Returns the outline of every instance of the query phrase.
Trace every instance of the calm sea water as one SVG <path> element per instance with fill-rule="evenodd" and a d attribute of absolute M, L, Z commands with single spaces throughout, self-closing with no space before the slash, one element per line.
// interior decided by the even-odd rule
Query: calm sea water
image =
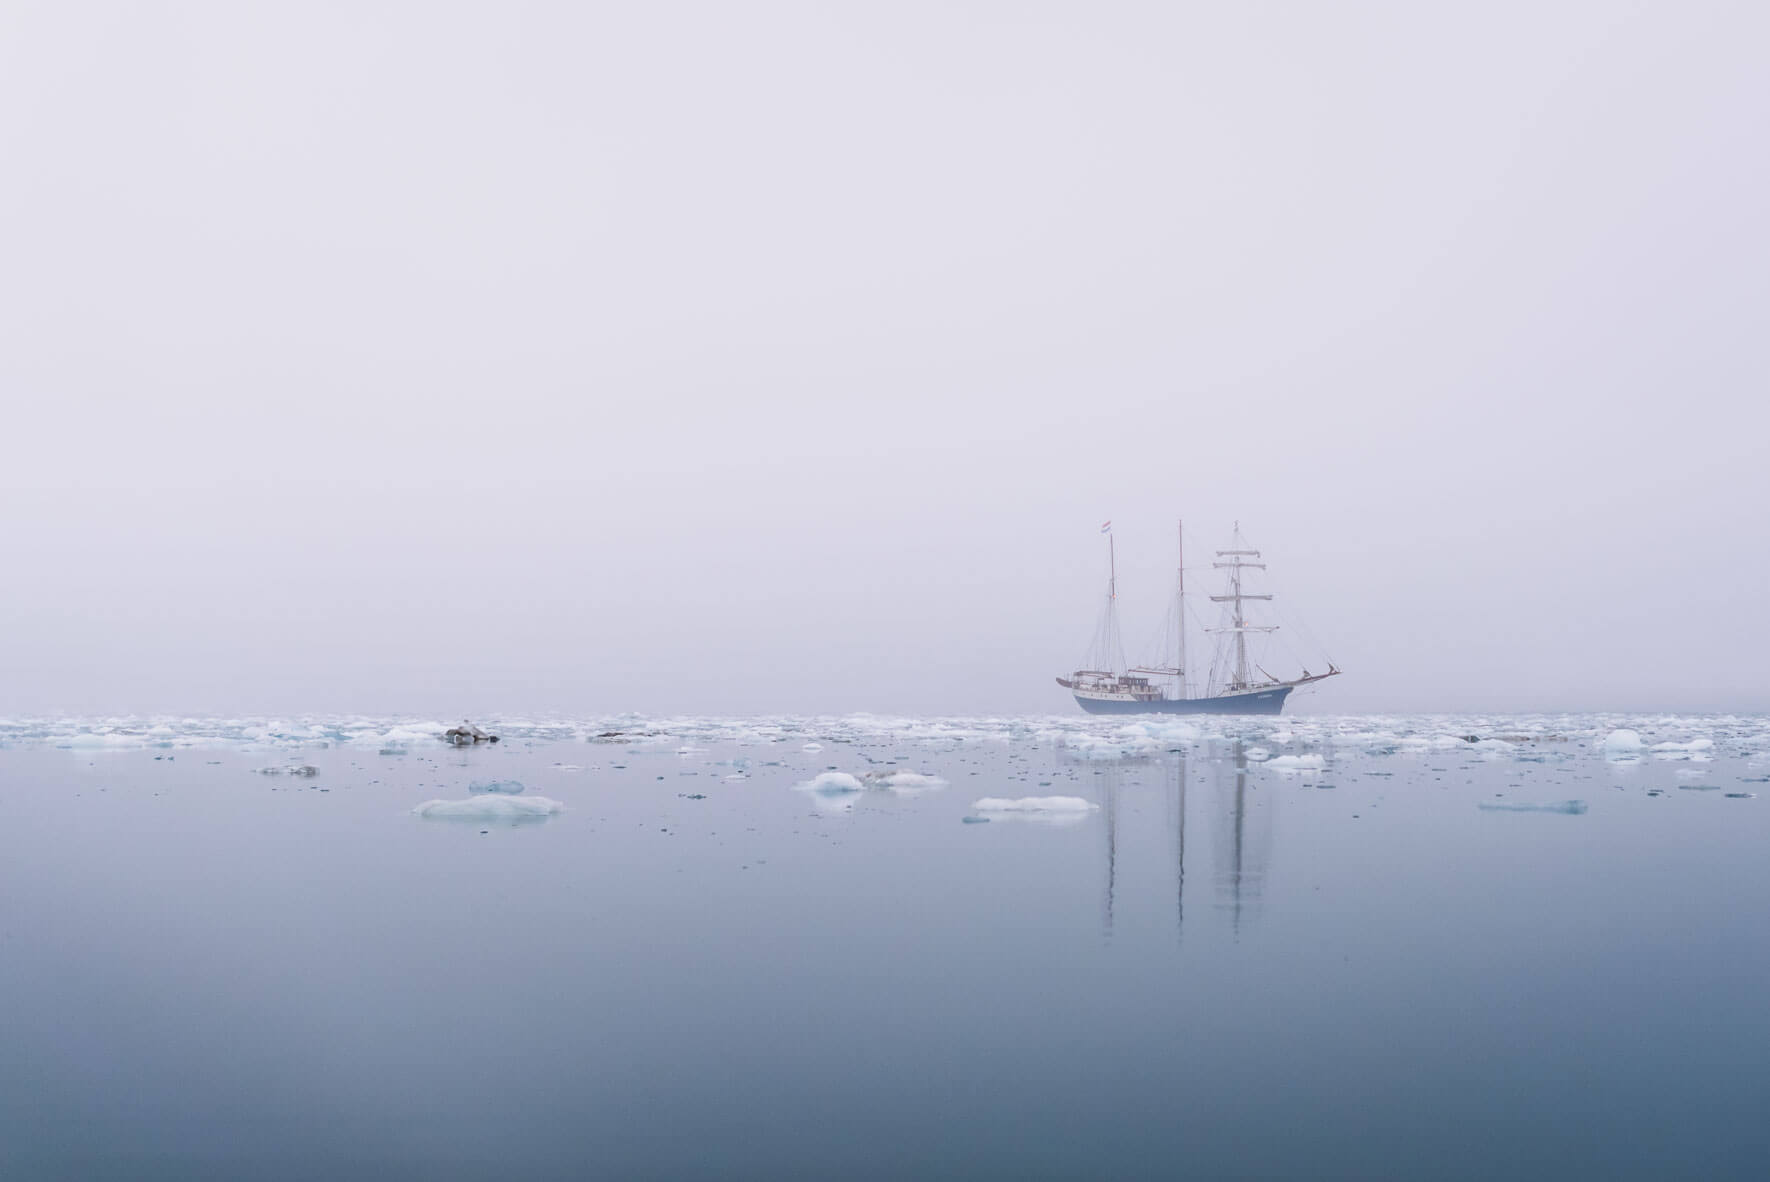
<path fill-rule="evenodd" d="M 1770 938 L 1770 719 L 1581 717 L 1305 719 L 1122 724 L 1083 720 L 616 720 L 504 723 L 501 744 L 453 750 L 430 727 L 377 720 L 0 723 L 0 1174 L 7 1178 L 1372 1177 L 1761 1177 L 1770 1166 Z M 510 780 L 563 810 L 529 821 L 425 818 L 413 807 Z M 1096 807 L 1065 814 L 979 810 L 979 798 L 1076 797 Z M 946 783 L 881 785 L 893 769 Z"/>

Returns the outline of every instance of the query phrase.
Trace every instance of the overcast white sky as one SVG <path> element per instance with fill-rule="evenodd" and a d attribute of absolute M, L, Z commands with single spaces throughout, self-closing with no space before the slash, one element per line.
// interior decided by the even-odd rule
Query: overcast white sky
<path fill-rule="evenodd" d="M 1026 712 L 1075 709 L 1053 680 L 1084 654 L 1105 574 L 1098 522 L 1116 522 L 1128 642 L 1153 629 L 1169 584 L 1175 516 L 1203 550 L 1237 519 L 1273 560 L 1278 588 L 1348 675 L 1297 703 L 1303 710 L 1770 709 L 1770 411 L 1765 407 L 1770 299 L 1770 6 L 1755 3 L 1297 4 L 85 4 L 12 2 L 0 7 L 0 362 L 6 449 L 0 476 L 0 711 Z"/>

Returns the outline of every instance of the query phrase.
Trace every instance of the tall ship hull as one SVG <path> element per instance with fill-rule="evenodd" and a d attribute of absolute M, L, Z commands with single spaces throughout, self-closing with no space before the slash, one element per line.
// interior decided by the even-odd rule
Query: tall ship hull
<path fill-rule="evenodd" d="M 1087 696 L 1081 693 L 1074 694 L 1076 703 L 1088 713 L 1105 715 L 1178 714 L 1276 715 L 1281 713 L 1286 699 L 1294 687 L 1287 685 L 1278 688 L 1197 698 L 1158 698 L 1142 700 L 1127 700 L 1120 698 Z"/>
<path fill-rule="evenodd" d="M 1260 622 L 1248 605 L 1268 606 L 1274 595 L 1253 589 L 1247 581 L 1259 578 L 1267 569 L 1260 552 L 1243 543 L 1238 524 L 1232 546 L 1215 552 L 1211 568 L 1224 574 L 1224 592 L 1207 598 L 1222 609 L 1215 626 L 1203 628 L 1214 648 L 1209 671 L 1201 686 L 1190 678 L 1187 656 L 1188 614 L 1182 532 L 1169 644 L 1156 646 L 1172 664 L 1126 667 L 1117 618 L 1116 557 L 1109 521 L 1101 529 L 1108 537 L 1109 575 L 1107 597 L 1088 657 L 1088 667 L 1056 679 L 1087 713 L 1107 715 L 1279 715 L 1293 689 L 1338 675 L 1340 671 L 1329 661 L 1327 672 L 1280 678 L 1269 673 L 1254 642 L 1270 642 L 1279 629 L 1277 622 Z"/>

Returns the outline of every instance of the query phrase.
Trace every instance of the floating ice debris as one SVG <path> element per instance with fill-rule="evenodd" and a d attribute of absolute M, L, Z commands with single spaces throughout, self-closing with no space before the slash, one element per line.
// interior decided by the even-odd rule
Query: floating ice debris
<path fill-rule="evenodd" d="M 946 787 L 948 781 L 938 776 L 905 771 L 895 771 L 886 773 L 875 772 L 867 773 L 863 778 L 863 784 L 869 788 L 882 788 L 901 794 L 912 794 Z"/>
<path fill-rule="evenodd" d="M 512 780 L 502 781 L 474 782 L 469 785 L 469 793 L 475 795 L 505 795 L 510 796 L 522 794 L 525 790 L 525 786 L 521 782 Z"/>
<path fill-rule="evenodd" d="M 384 756 L 402 756 L 408 754 L 407 748 L 398 746 L 390 745 L 379 748 L 378 754 Z"/>
<path fill-rule="evenodd" d="M 469 721 L 464 720 L 460 726 L 451 728 L 444 732 L 444 739 L 457 746 L 472 745 L 482 742 L 497 743 L 500 738 L 496 735 L 487 733 Z"/>
<path fill-rule="evenodd" d="M 826 771 L 807 781 L 795 785 L 795 789 L 826 796 L 830 796 L 861 792 L 865 788 L 860 780 L 851 774 L 840 772 Z"/>
<path fill-rule="evenodd" d="M 1631 729 L 1617 729 L 1612 731 L 1601 741 L 1600 748 L 1606 760 L 1619 761 L 1638 759 L 1644 745 L 1638 733 Z"/>
<path fill-rule="evenodd" d="M 1166 748 L 1163 742 L 1140 732 L 1140 728 L 1130 728 L 1138 733 L 1122 733 L 1108 739 L 1089 735 L 1067 736 L 1060 743 L 1065 752 L 1082 759 L 1111 761 L 1129 759 L 1143 759 L 1159 753 Z"/>
<path fill-rule="evenodd" d="M 974 802 L 974 809 L 980 812 L 1031 812 L 1079 814 L 1098 809 L 1098 805 L 1078 797 L 1066 796 L 1007 798 L 984 797 Z"/>
<path fill-rule="evenodd" d="M 1530 812 L 1581 815 L 1587 812 L 1587 806 L 1583 801 L 1572 800 L 1562 802 L 1538 803 L 1507 801 L 1487 801 L 1478 803 L 1478 808 L 1485 811 Z"/>
<path fill-rule="evenodd" d="M 807 793 L 814 808 L 820 812 L 844 812 L 852 809 L 864 787 L 860 780 L 851 774 L 833 771 L 826 771 L 807 781 L 794 785 L 795 789 Z"/>
<path fill-rule="evenodd" d="M 1304 771 L 1321 770 L 1326 765 L 1323 756 L 1317 753 L 1300 755 L 1282 755 L 1265 761 L 1265 767 L 1283 771 Z"/>
<path fill-rule="evenodd" d="M 1726 792 L 1724 797 L 1734 799 L 1750 799 L 1755 798 L 1755 794 L 1750 792 Z"/>
<path fill-rule="evenodd" d="M 1680 784 L 1678 786 L 1681 791 L 1715 791 L 1719 789 L 1719 785 L 1709 784 Z"/>
<path fill-rule="evenodd" d="M 816 742 L 807 742 L 802 745 L 801 750 L 807 752 L 816 752 L 823 750 L 823 745 Z"/>
<path fill-rule="evenodd" d="M 1660 759 L 1678 759 L 1707 760 L 1714 746 L 1712 739 L 1700 738 L 1686 742 L 1663 742 L 1655 744 L 1651 749 L 1653 756 Z"/>
<path fill-rule="evenodd" d="M 470 797 L 464 800 L 431 800 L 417 806 L 411 811 L 416 815 L 428 819 L 515 822 L 541 820 L 563 811 L 564 806 L 559 802 L 545 797 L 533 796 L 518 797 L 506 795 L 490 794 Z"/>
<path fill-rule="evenodd" d="M 1256 746 L 1250 746 L 1245 749 L 1244 754 L 1247 760 L 1254 762 L 1265 762 L 1271 758 L 1271 753 L 1267 749 Z"/>
<path fill-rule="evenodd" d="M 967 815 L 962 818 L 962 823 L 967 825 L 989 823 L 990 819 L 989 817 L 973 815 Z"/>

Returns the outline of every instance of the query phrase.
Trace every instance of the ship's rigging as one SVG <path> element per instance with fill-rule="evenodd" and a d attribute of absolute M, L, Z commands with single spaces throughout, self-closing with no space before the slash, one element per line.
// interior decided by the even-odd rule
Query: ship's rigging
<path fill-rule="evenodd" d="M 1190 672 L 1187 653 L 1188 610 L 1183 523 L 1177 527 L 1178 560 L 1173 603 L 1158 651 L 1172 655 L 1173 664 L 1126 665 L 1118 619 L 1116 547 L 1108 524 L 1102 527 L 1109 542 L 1109 574 L 1107 594 L 1084 667 L 1060 682 L 1086 710 L 1111 713 L 1160 712 L 1172 713 L 1225 712 L 1278 713 L 1290 691 L 1341 672 L 1329 661 L 1327 673 L 1313 673 L 1298 659 L 1302 675 L 1287 679 L 1272 674 L 1260 662 L 1272 658 L 1251 650 L 1250 638 L 1271 638 L 1281 628 L 1277 622 L 1262 622 L 1251 613 L 1250 604 L 1269 605 L 1275 596 L 1253 581 L 1267 569 L 1262 553 L 1247 543 L 1237 523 L 1230 546 L 1214 552 L 1211 569 L 1222 572 L 1223 592 L 1206 597 L 1219 608 L 1216 624 L 1201 629 L 1213 638 L 1211 663 L 1200 693 Z M 1171 683 L 1172 693 L 1153 679 Z"/>

